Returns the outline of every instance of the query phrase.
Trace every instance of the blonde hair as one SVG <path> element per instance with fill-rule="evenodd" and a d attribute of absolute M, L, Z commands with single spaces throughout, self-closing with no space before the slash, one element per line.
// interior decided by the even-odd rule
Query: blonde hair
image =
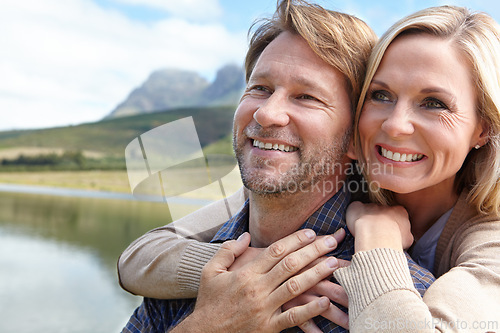
<path fill-rule="evenodd" d="M 465 189 L 468 191 L 468 202 L 480 213 L 500 215 L 500 27 L 497 22 L 485 13 L 472 12 L 465 8 L 452 6 L 441 6 L 424 9 L 404 18 L 393 25 L 381 38 L 375 47 L 369 60 L 366 79 L 362 89 L 355 117 L 355 145 L 361 167 L 367 165 L 361 150 L 358 125 L 364 100 L 369 86 L 376 72 L 384 54 L 392 41 L 403 34 L 414 33 L 422 33 L 453 41 L 455 46 L 467 59 L 472 66 L 472 74 L 477 90 L 477 110 L 479 118 L 486 126 L 488 133 L 488 142 L 478 150 L 473 149 L 468 155 L 457 175 L 455 182 L 457 193 Z M 392 192 L 382 189 L 371 193 L 372 199 L 380 203 L 389 204 L 393 203 Z M 364 170 L 365 177 L 370 178 L 369 170 Z"/>
<path fill-rule="evenodd" d="M 358 100 L 365 74 L 367 62 L 377 38 L 372 29 L 363 21 L 353 16 L 325 9 L 318 5 L 299 0 L 283 0 L 277 2 L 277 9 L 272 18 L 259 21 L 254 24 L 249 32 L 257 26 L 251 38 L 245 62 L 246 80 L 248 81 L 259 57 L 265 48 L 279 35 L 285 31 L 300 35 L 321 59 L 335 68 L 345 76 L 350 93 L 352 109 L 352 114 Z"/>

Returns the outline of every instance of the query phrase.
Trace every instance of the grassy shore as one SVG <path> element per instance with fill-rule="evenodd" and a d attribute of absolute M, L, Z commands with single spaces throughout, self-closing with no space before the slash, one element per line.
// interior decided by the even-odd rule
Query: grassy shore
<path fill-rule="evenodd" d="M 37 172 L 0 172 L 0 183 L 46 186 L 50 186 L 91 190 L 119 192 L 130 193 L 130 188 L 126 171 L 39 171 Z"/>
<path fill-rule="evenodd" d="M 128 177 L 126 171 L 41 171 L 37 172 L 0 172 L 0 183 L 16 184 L 40 186 L 49 186 L 89 190 L 118 192 L 125 193 L 131 193 Z M 216 182 L 213 184 L 189 193 L 183 194 L 179 196 L 200 199 L 216 200 L 220 198 L 220 184 Z M 233 193 L 242 186 L 238 171 L 235 170 L 222 179 L 223 188 L 227 195 Z"/>

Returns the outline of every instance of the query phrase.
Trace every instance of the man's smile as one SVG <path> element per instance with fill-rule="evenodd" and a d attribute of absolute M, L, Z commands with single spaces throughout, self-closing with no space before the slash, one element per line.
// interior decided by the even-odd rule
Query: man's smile
<path fill-rule="evenodd" d="M 283 144 L 268 142 L 265 143 L 261 141 L 253 139 L 253 146 L 263 150 L 275 150 L 285 152 L 293 152 L 298 150 L 298 148 L 293 146 Z"/>

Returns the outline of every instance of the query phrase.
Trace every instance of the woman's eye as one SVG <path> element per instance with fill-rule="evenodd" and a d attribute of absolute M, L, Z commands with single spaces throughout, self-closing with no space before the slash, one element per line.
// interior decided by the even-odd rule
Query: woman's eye
<path fill-rule="evenodd" d="M 390 99 L 386 93 L 382 91 L 373 91 L 371 95 L 371 99 L 377 101 L 389 101 Z"/>
<path fill-rule="evenodd" d="M 447 106 L 442 102 L 436 99 L 435 99 L 431 98 L 433 99 L 428 99 L 424 101 L 423 106 L 430 109 L 447 109 Z"/>

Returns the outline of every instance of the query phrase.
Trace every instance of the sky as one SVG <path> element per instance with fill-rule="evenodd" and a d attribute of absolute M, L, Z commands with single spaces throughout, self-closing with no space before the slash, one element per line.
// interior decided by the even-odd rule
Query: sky
<path fill-rule="evenodd" d="M 175 68 L 195 71 L 212 81 L 218 69 L 228 63 L 241 65 L 247 48 L 247 31 L 254 20 L 272 14 L 277 3 L 273 0 L 0 0 L 0 130 L 42 128 L 72 125 L 100 120 L 112 111 L 116 105 L 125 100 L 129 93 L 144 82 L 152 71 L 168 68 Z M 353 14 L 366 21 L 379 36 L 396 20 L 419 9 L 442 4 L 455 4 L 486 12 L 500 22 L 500 3 L 494 0 L 316 0 L 324 7 Z"/>

